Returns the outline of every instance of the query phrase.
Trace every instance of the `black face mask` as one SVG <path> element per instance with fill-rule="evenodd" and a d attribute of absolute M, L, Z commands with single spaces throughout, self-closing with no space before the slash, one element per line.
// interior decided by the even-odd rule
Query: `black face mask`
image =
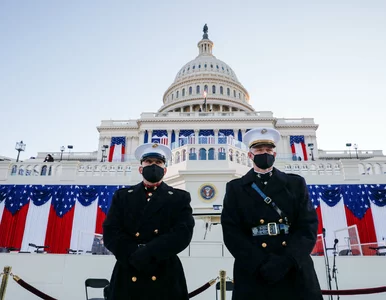
<path fill-rule="evenodd" d="M 254 159 L 253 160 L 256 166 L 259 168 L 264 170 L 269 168 L 273 166 L 275 159 L 274 155 L 266 153 L 262 154 L 260 154 L 254 155 Z"/>
<path fill-rule="evenodd" d="M 161 167 L 154 164 L 142 168 L 143 169 L 142 174 L 144 178 L 145 179 L 150 182 L 152 183 L 156 183 L 160 181 L 164 176 L 164 168 Z"/>

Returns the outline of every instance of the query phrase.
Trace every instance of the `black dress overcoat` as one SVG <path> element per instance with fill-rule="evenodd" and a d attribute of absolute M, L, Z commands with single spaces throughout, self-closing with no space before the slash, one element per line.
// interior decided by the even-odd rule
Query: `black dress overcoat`
<path fill-rule="evenodd" d="M 191 198 L 188 192 L 173 188 L 163 183 L 154 191 L 148 202 L 143 182 L 130 188 L 121 189 L 116 191 L 113 197 L 111 206 L 103 225 L 103 234 L 105 246 L 114 254 L 117 259 L 110 282 L 109 295 L 109 300 L 183 300 L 188 299 L 187 285 L 182 265 L 177 255 L 189 245 L 193 233 L 194 221 L 190 204 Z"/>
<path fill-rule="evenodd" d="M 233 274 L 234 280 L 233 300 L 245 300 L 249 299 L 270 300 L 284 299 L 299 300 L 322 300 L 321 291 L 310 254 L 316 242 L 318 223 L 316 212 L 309 198 L 307 187 L 304 178 L 298 175 L 284 173 L 274 168 L 273 173 L 266 186 L 261 185 L 266 196 L 270 197 L 287 216 L 291 224 L 289 234 L 272 236 L 265 235 L 253 237 L 252 232 L 253 227 L 272 222 L 279 223 L 281 218 L 275 210 L 264 202 L 262 197 L 252 187 L 252 183 L 256 181 L 256 174 L 252 168 L 244 177 L 230 181 L 227 185 L 221 220 L 223 231 L 224 243 L 235 259 Z M 287 256 L 294 262 L 294 266 L 283 279 L 274 284 L 268 284 L 259 273 L 259 268 L 267 259 L 270 253 Z M 279 266 L 277 272 L 281 271 Z"/>

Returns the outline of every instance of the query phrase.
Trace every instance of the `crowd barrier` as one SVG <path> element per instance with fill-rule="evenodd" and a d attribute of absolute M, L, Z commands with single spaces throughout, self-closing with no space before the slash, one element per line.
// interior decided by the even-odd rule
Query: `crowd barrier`
<path fill-rule="evenodd" d="M 12 268 L 11 266 L 5 266 L 2 273 L 0 273 L 1 282 L 0 291 L 0 300 L 5 300 L 5 295 L 7 287 L 9 276 L 10 276 L 22 287 L 38 297 L 45 300 L 58 300 L 50 296 L 32 286 L 26 282 L 16 275 L 11 272 Z M 189 298 L 192 298 L 203 292 L 213 285 L 219 280 L 220 286 L 220 300 L 226 300 L 226 280 L 231 278 L 226 278 L 226 271 L 220 270 L 219 272 L 219 276 L 214 279 L 210 280 L 195 290 L 189 293 Z M 372 294 L 386 292 L 386 286 L 382 286 L 380 287 L 366 288 L 360 289 L 338 290 L 322 290 L 322 295 L 336 295 L 340 296 Z"/>

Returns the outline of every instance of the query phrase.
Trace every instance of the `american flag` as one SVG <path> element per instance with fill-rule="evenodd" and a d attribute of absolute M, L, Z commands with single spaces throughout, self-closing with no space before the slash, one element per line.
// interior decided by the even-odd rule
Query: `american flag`
<path fill-rule="evenodd" d="M 305 161 L 303 160 L 308 160 L 308 156 L 306 146 L 305 147 L 304 135 L 298 135 L 296 136 L 290 136 L 290 145 L 294 160 L 300 160 L 298 159 Z"/>
<path fill-rule="evenodd" d="M 126 137 L 122 136 L 118 137 L 112 137 L 111 142 L 108 159 L 109 162 L 115 161 L 116 162 L 120 162 L 124 161 L 124 157 L 126 144 Z"/>
<path fill-rule="evenodd" d="M 154 143 L 160 143 L 158 144 L 168 145 L 168 134 L 166 130 L 154 130 L 152 134 L 153 134 L 151 141 Z"/>

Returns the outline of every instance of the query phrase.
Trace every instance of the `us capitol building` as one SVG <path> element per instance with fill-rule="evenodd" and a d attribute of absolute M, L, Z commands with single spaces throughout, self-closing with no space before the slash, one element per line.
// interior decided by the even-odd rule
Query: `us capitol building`
<path fill-rule="evenodd" d="M 362 150 L 353 145 L 346 150 L 325 151 L 318 148 L 317 132 L 318 126 L 312 118 L 276 118 L 271 111 L 257 111 L 249 104 L 250 96 L 231 67 L 213 55 L 213 43 L 209 38 L 206 24 L 203 36 L 198 43 L 198 56 L 184 65 L 177 73 L 173 83 L 167 88 L 163 96 L 163 104 L 157 112 L 142 113 L 139 119 L 123 120 L 103 120 L 97 128 L 99 135 L 98 150 L 93 152 L 74 152 L 66 151 L 51 153 L 55 162 L 43 162 L 48 152 L 39 152 L 36 158 L 20 162 L 0 158 L 0 232 L 9 234 L 0 236 L 0 247 L 11 246 L 31 252 L 30 243 L 49 246 L 51 253 L 66 253 L 68 247 L 87 254 L 94 245 L 96 236 L 101 237 L 102 226 L 113 192 L 118 188 L 136 184 L 143 179 L 138 171 L 139 163 L 134 157 L 136 146 L 149 142 L 169 145 L 172 150 L 172 158 L 167 162 L 168 170 L 164 180 L 168 185 L 190 191 L 196 223 L 191 244 L 180 255 L 186 271 L 188 290 L 192 291 L 223 269 L 232 277 L 233 258 L 222 242 L 220 215 L 227 182 L 248 172 L 253 165 L 241 140 L 245 132 L 255 127 L 276 128 L 281 134 L 275 165 L 280 170 L 301 175 L 306 179 L 311 199 L 320 219 L 318 240 L 313 259 L 322 288 L 327 288 L 325 262 L 319 251 L 322 246 L 322 226 L 326 234 L 327 245 L 339 237 L 338 250 L 354 249 L 373 256 L 339 260 L 339 288 L 384 286 L 384 276 L 378 276 L 385 268 L 385 258 L 374 257 L 374 250 L 370 253 L 369 246 L 385 245 L 385 231 L 386 159 L 381 150 Z M 12 272 L 20 272 L 28 279 L 30 284 L 58 298 L 84 299 L 84 279 L 102 276 L 109 279 L 115 258 L 110 255 L 46 255 L 0 253 L 0 263 L 13 266 Z M 10 285 L 8 294 L 14 299 L 27 299 L 25 292 L 15 285 Z M 213 290 L 198 296 L 197 300 L 213 299 Z"/>
<path fill-rule="evenodd" d="M 139 119 L 123 120 L 102 120 L 97 129 L 99 133 L 99 142 L 98 151 L 86 153 L 72 152 L 67 155 L 60 152 L 52 154 L 55 159 L 54 163 L 42 163 L 47 152 L 38 153 L 36 160 L 27 160 L 21 163 L 7 162 L 0 162 L 0 180 L 5 184 L 57 184 L 130 185 L 138 183 L 141 179 L 137 171 L 139 164 L 132 155 L 139 144 L 153 142 L 169 145 L 173 153 L 172 159 L 168 163 L 168 170 L 165 181 L 172 186 L 188 190 L 192 196 L 192 205 L 196 211 L 208 212 L 218 205 L 222 205 L 226 182 L 244 174 L 252 167 L 252 162 L 248 159 L 247 150 L 242 142 L 242 137 L 249 129 L 257 127 L 273 127 L 281 133 L 281 139 L 277 147 L 276 167 L 286 172 L 297 173 L 305 177 L 308 184 L 342 184 L 348 181 L 353 184 L 364 182 L 371 183 L 385 183 L 386 161 L 381 150 L 360 150 L 352 148 L 342 151 L 319 151 L 316 133 L 318 126 L 312 118 L 275 118 L 272 111 L 256 111 L 250 104 L 250 94 L 238 79 L 235 72 L 230 66 L 213 55 L 214 44 L 209 38 L 207 26 L 205 24 L 203 37 L 197 44 L 198 56 L 184 65 L 177 73 L 173 82 L 166 90 L 163 96 L 163 104 L 157 112 L 143 112 Z"/>

